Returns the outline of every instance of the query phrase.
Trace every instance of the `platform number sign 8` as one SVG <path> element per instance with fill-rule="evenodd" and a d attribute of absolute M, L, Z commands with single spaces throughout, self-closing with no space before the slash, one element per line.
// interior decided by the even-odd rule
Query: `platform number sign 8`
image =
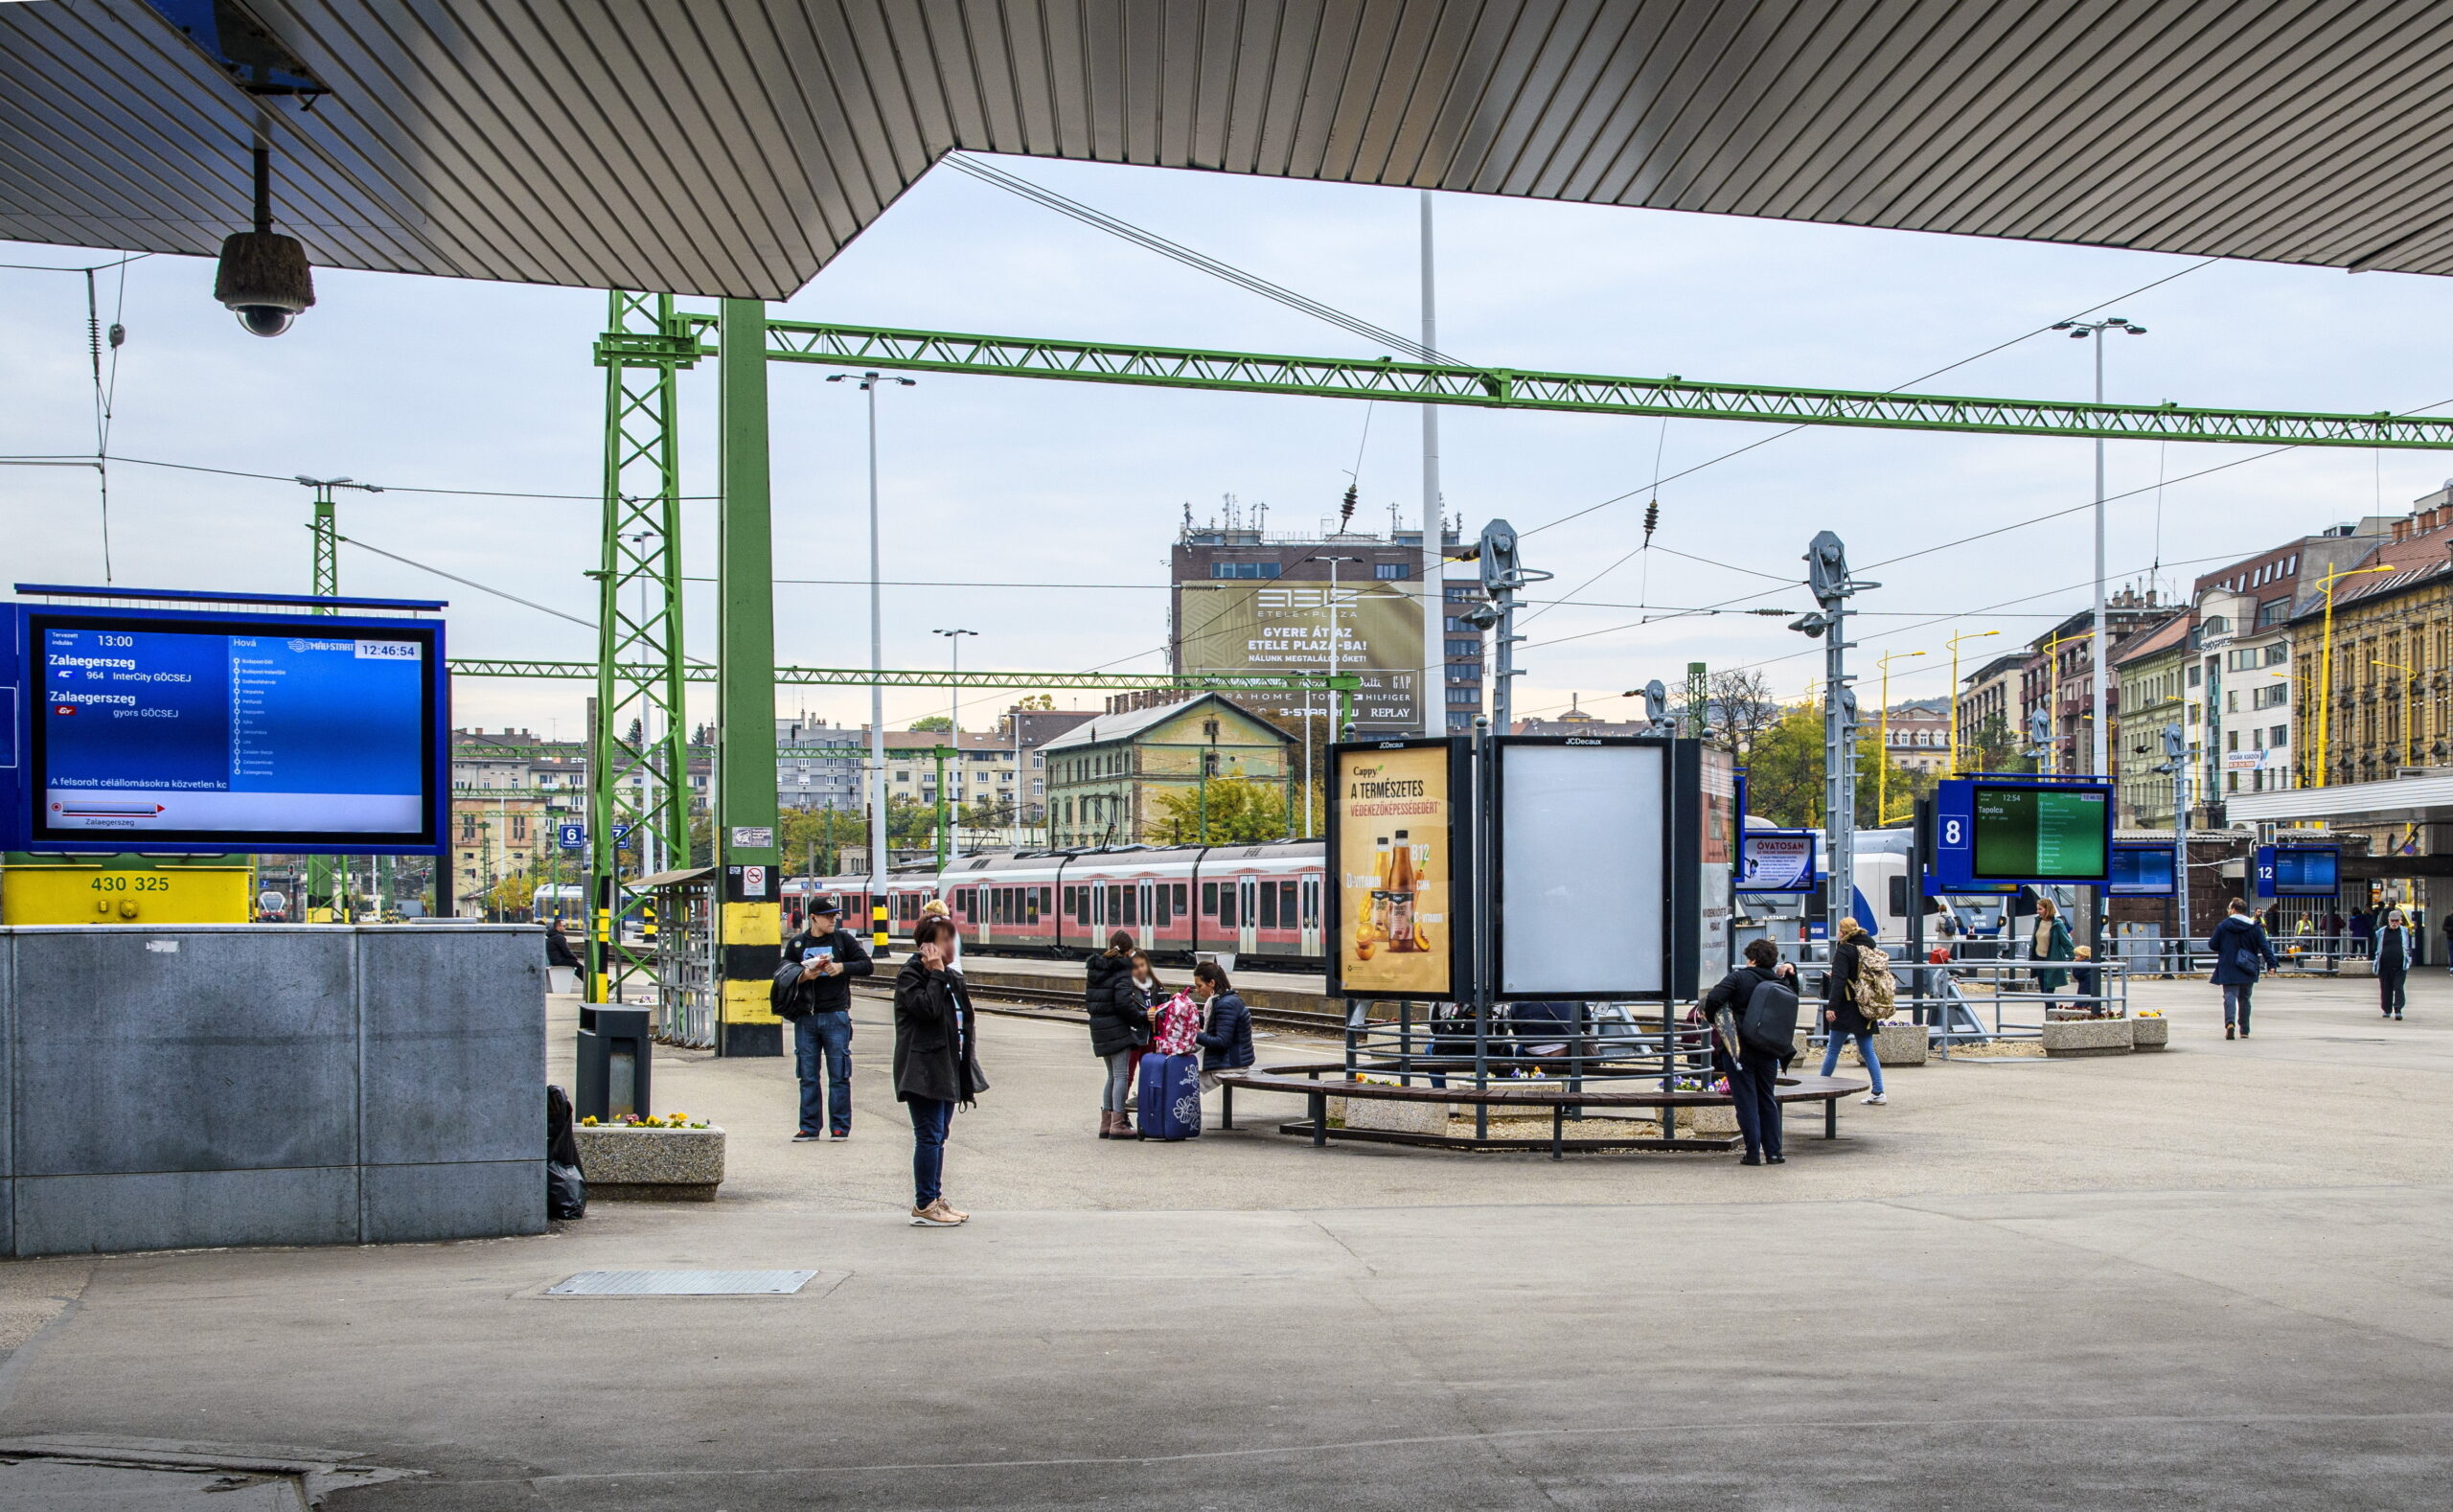
<path fill-rule="evenodd" d="M 1942 825 L 1942 844 L 1955 848 L 1965 844 L 1965 821 L 1957 815 L 1944 818 Z"/>

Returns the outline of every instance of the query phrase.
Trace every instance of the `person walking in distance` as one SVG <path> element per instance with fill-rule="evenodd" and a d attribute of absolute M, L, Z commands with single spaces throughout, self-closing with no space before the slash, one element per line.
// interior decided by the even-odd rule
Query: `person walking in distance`
<path fill-rule="evenodd" d="M 2261 966 L 2269 970 L 2280 966 L 2267 935 L 2243 900 L 2236 898 L 2230 901 L 2228 915 L 2211 931 L 2207 948 L 2214 962 L 2210 980 L 2223 989 L 2226 1040 L 2249 1037 L 2252 995 Z"/>
<path fill-rule="evenodd" d="M 1857 1001 L 1857 983 L 1861 959 L 1871 941 L 1863 925 L 1853 917 L 1842 921 L 1825 983 L 1825 998 L 1823 1015 L 1828 1039 L 1821 1072 L 1825 1078 L 1834 1075 L 1845 1042 L 1854 1040 L 1870 1080 L 1870 1092 L 1862 1102 L 1880 1107 L 1887 1101 L 1881 1065 L 1875 1050 L 1874 1025 L 1861 1015 Z"/>
<path fill-rule="evenodd" d="M 2040 897 L 2037 902 L 2035 919 L 2030 940 L 2029 957 L 2032 961 L 2069 961 L 2075 957 L 2074 943 L 2068 927 L 2059 919 L 2057 904 L 2052 899 Z M 2058 1006 L 2053 997 L 2065 986 L 2067 973 L 2039 967 L 2035 973 L 2038 987 L 2044 997 L 2043 1008 L 2048 1015 Z"/>
<path fill-rule="evenodd" d="M 2416 963 L 2417 937 L 2397 909 L 2387 914 L 2374 932 L 2374 969 L 2380 992 L 2380 1005 L 2385 1019 L 2402 1020 L 2406 1000 L 2406 980 L 2410 969 Z"/>
<path fill-rule="evenodd" d="M 1135 1052 L 1148 1043 L 1152 1029 L 1146 996 L 1131 987 L 1134 936 L 1124 929 L 1112 931 L 1106 950 L 1086 962 L 1086 1000 L 1092 1051 L 1105 1062 L 1106 1075 L 1101 1100 L 1098 1136 L 1103 1139 L 1135 1137 L 1127 1113 Z"/>
<path fill-rule="evenodd" d="M 2441 926 L 2445 944 L 2445 953 L 2448 972 L 2453 972 L 2453 907 L 2448 907 L 2443 913 Z"/>
<path fill-rule="evenodd" d="M 1713 1026 L 1713 1065 L 1728 1081 L 1746 1151 L 1741 1165 L 1783 1164 L 1781 1117 L 1776 1095 L 1778 1069 L 1795 1055 L 1794 1040 L 1797 1007 L 1795 966 L 1780 962 L 1777 947 L 1768 939 L 1755 939 L 1745 947 L 1746 963 L 1716 984 L 1705 997 L 1704 1016 Z M 1780 1028 L 1784 1012 L 1787 1030 Z"/>
<path fill-rule="evenodd" d="M 971 1106 L 989 1086 L 977 1061 L 974 1013 L 961 974 L 953 965 L 959 930 L 949 917 L 921 918 L 914 930 L 914 951 L 898 975 L 894 995 L 895 1037 L 892 1064 L 897 1098 L 907 1106 L 914 1132 L 914 1203 L 909 1219 L 914 1226 L 954 1226 L 970 1216 L 947 1203 L 942 1186 L 944 1149 L 956 1105 Z"/>
<path fill-rule="evenodd" d="M 791 1019 L 796 1071 L 800 1091 L 798 1124 L 793 1142 L 842 1141 L 852 1136 L 850 980 L 874 974 L 872 957 L 856 936 L 840 928 L 841 905 L 834 896 L 822 896 L 813 901 L 805 928 L 784 946 L 784 966 L 799 968 L 783 1012 Z"/>

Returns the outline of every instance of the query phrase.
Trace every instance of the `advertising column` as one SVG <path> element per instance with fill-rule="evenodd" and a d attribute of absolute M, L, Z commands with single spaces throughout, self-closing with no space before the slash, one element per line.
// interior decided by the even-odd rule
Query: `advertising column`
<path fill-rule="evenodd" d="M 1331 892 L 1330 996 L 1442 1001 L 1455 999 L 1463 981 L 1464 892 L 1460 885 L 1456 797 L 1463 791 L 1463 742 L 1391 741 L 1334 748 L 1328 845 L 1337 875 Z"/>

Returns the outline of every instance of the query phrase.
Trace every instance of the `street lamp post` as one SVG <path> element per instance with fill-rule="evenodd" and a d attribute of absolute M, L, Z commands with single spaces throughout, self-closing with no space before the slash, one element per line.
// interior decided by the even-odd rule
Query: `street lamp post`
<path fill-rule="evenodd" d="M 950 709 L 947 744 L 953 748 L 953 782 L 961 782 L 959 736 L 959 643 L 963 636 L 976 636 L 978 632 L 966 629 L 937 629 L 931 633 L 949 638 L 954 682 L 950 688 Z M 941 806 L 941 828 L 948 840 L 943 853 L 949 859 L 960 853 L 953 837 L 951 820 L 958 811 L 952 803 L 948 784 L 941 780 L 939 787 L 939 799 Z"/>
<path fill-rule="evenodd" d="M 1951 637 L 1948 642 L 1952 659 L 1951 721 L 1951 765 L 1954 775 L 1965 769 L 1960 756 L 1962 734 L 1960 722 L 1960 687 L 1958 647 L 1962 640 L 2000 635 L 1999 629 L 1976 632 L 1966 632 Z"/>
<path fill-rule="evenodd" d="M 1888 825 L 1887 791 L 1888 769 L 1891 764 L 1888 743 L 1888 729 L 1891 702 L 1888 690 L 1889 665 L 1894 659 L 1911 659 L 1927 655 L 1923 651 L 1888 653 L 1878 657 L 1882 706 L 1878 719 L 1878 759 L 1877 829 Z"/>
<path fill-rule="evenodd" d="M 869 784 L 870 889 L 874 948 L 882 951 L 886 941 L 883 906 L 887 862 L 887 834 L 882 680 L 872 677 L 871 693 Z M 915 387 L 917 380 L 869 371 L 860 374 L 829 375 L 828 382 L 855 380 L 866 397 L 871 643 L 871 672 L 876 675 L 883 671 L 878 442 L 876 391 L 883 382 Z"/>
<path fill-rule="evenodd" d="M 2107 777 L 2110 769 L 2109 734 L 2101 710 L 2109 681 L 2108 675 L 2105 578 L 2106 572 L 2106 525 L 2105 442 L 2099 437 L 2095 441 L 2094 559 L 2093 704 L 2095 709 L 2091 745 L 2091 769 L 2096 776 Z M 2094 398 L 2097 404 L 2104 403 L 2104 335 L 2115 329 L 2135 336 L 2146 333 L 2146 329 L 2116 315 L 2098 322 L 2070 321 L 2055 324 L 2052 329 L 2067 332 L 2073 339 L 2097 338 L 2094 353 Z"/>
<path fill-rule="evenodd" d="M 1330 584 L 1325 605 L 1328 621 L 1328 671 L 1332 689 L 1340 669 L 1339 563 L 1359 562 L 1366 559 L 1349 555 L 1325 555 L 1318 559 L 1328 562 Z M 1313 698 L 1307 693 L 1306 701 L 1305 735 L 1304 834 L 1311 838 L 1315 802 L 1313 768 L 1312 711 Z M 1418 693 L 1418 699 L 1428 699 L 1429 694 L 1425 691 Z M 1329 695 L 1334 710 L 1336 695 L 1332 691 Z M 1337 738 L 1338 730 L 1331 730 L 1332 743 Z M 1426 731 L 1430 731 L 1429 717 L 1426 713 Z"/>
<path fill-rule="evenodd" d="M 2052 751 L 2059 738 L 2051 734 L 2051 722 L 2053 718 L 2052 706 L 2057 703 L 2058 684 L 2062 676 L 2058 663 L 2058 647 L 2084 638 L 2078 635 L 2056 635 L 2048 640 L 2044 651 L 2048 680 L 2047 693 L 2048 706 L 2046 712 L 2048 722 L 2046 737 L 2037 743 L 2046 746 L 2047 759 L 2051 760 Z M 2074 775 L 2076 765 L 2075 745 L 2077 737 L 2074 734 L 2071 738 L 2071 746 L 2068 765 L 2072 770 L 2059 774 Z"/>
<path fill-rule="evenodd" d="M 2362 568 L 2332 569 L 2319 583 L 2325 597 L 2319 696 L 2318 741 L 2314 787 L 2328 786 L 2327 766 L 2329 754 L 2330 708 L 2332 685 L 2332 638 L 2334 599 L 2338 580 L 2356 575 L 2390 572 L 2397 569 L 2382 565 Z"/>

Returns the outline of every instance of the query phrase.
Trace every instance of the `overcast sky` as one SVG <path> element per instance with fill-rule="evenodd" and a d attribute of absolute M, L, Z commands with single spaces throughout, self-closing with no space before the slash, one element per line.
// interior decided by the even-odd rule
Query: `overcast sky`
<path fill-rule="evenodd" d="M 2161 256 L 1458 195 L 1437 196 L 1441 348 L 1490 365 L 1828 386 L 1892 387 L 2092 307 L 2151 327 L 2108 351 L 2110 398 L 2360 413 L 2453 401 L 2453 369 L 2442 357 L 2453 286 L 2419 277 L 2225 264 Z M 1662 485 L 1659 551 L 1633 557 L 1652 480 L 1773 435 L 1761 426 L 1447 410 L 1442 419 L 1445 500 L 1472 531 L 1503 515 L 1570 599 L 1532 621 L 1519 714 L 1585 705 L 1623 718 L 1623 691 L 1689 663 L 1763 664 L 1785 698 L 1820 674 L 1816 649 L 1775 619 L 1690 615 L 1645 624 L 1642 606 L 1806 605 L 1790 579 L 1813 532 L 1835 528 L 1880 590 L 1861 598 L 1868 705 L 1876 653 L 1925 651 L 1891 663 L 1893 699 L 1944 694 L 1952 630 L 2002 630 L 1962 650 L 1963 662 L 2026 637 L 2086 602 L 2092 534 L 2081 512 L 1878 568 L 1890 559 L 2088 501 L 2089 443 L 1808 429 Z M 319 304 L 281 339 L 253 338 L 210 300 L 210 261 L 153 257 L 126 267 L 113 453 L 270 475 L 348 474 L 393 491 L 343 496 L 345 535 L 590 620 L 604 383 L 587 352 L 606 311 L 602 293 L 317 270 Z M 1278 530 L 1312 531 L 1333 512 L 1360 454 L 1364 524 L 1419 512 L 1418 412 L 1398 406 L 928 376 L 882 399 L 886 578 L 1011 585 L 886 589 L 886 664 L 942 665 L 940 628 L 968 627 L 967 666 L 1044 670 L 1162 666 L 1166 555 L 1187 504 L 1205 521 L 1228 493 Z M 804 319 L 1374 357 L 1359 339 L 941 168 L 783 309 Z M 1386 327 L 1415 328 L 1417 196 L 1411 192 L 1049 162 L 1001 166 Z M 2453 476 L 2453 457 L 2331 450 L 2286 453 L 2158 490 L 2156 483 L 2253 455 L 2250 447 L 2114 445 L 2111 569 L 2138 583 L 2160 556 L 2167 584 L 2281 538 L 2408 502 Z M 112 572 L 123 585 L 306 591 L 308 493 L 297 485 L 125 464 L 111 470 Z M 814 367 L 772 371 L 778 577 L 854 580 L 866 570 L 860 396 Z M 95 444 L 80 277 L 0 270 L 9 365 L 0 370 L 0 452 L 89 453 Z M 103 540 L 91 471 L 13 467 L 0 472 L 0 562 L 10 581 L 99 582 Z M 580 626 L 345 546 L 345 593 L 449 598 L 451 646 L 462 654 L 588 657 L 593 634 Z M 846 667 L 866 662 L 866 590 L 789 583 L 778 589 L 778 660 Z M 1970 395 L 2085 398 L 2090 346 L 2048 333 L 1920 386 Z M 454 722 L 577 735 L 584 686 L 463 680 Z M 713 492 L 713 372 L 683 376 L 689 492 Z M 784 690 L 779 707 L 859 722 L 866 692 Z M 687 572 L 712 567 L 713 504 L 688 503 Z M 713 656 L 713 585 L 690 596 L 693 650 Z M 890 693 L 889 723 L 943 709 L 941 694 Z M 19 245 L 4 260 L 64 265 L 103 259 Z M 578 495 L 526 499 L 409 493 L 411 487 Z M 964 723 L 984 728 L 1007 699 L 978 695 Z M 122 297 L 116 270 L 102 277 L 104 322 Z"/>

